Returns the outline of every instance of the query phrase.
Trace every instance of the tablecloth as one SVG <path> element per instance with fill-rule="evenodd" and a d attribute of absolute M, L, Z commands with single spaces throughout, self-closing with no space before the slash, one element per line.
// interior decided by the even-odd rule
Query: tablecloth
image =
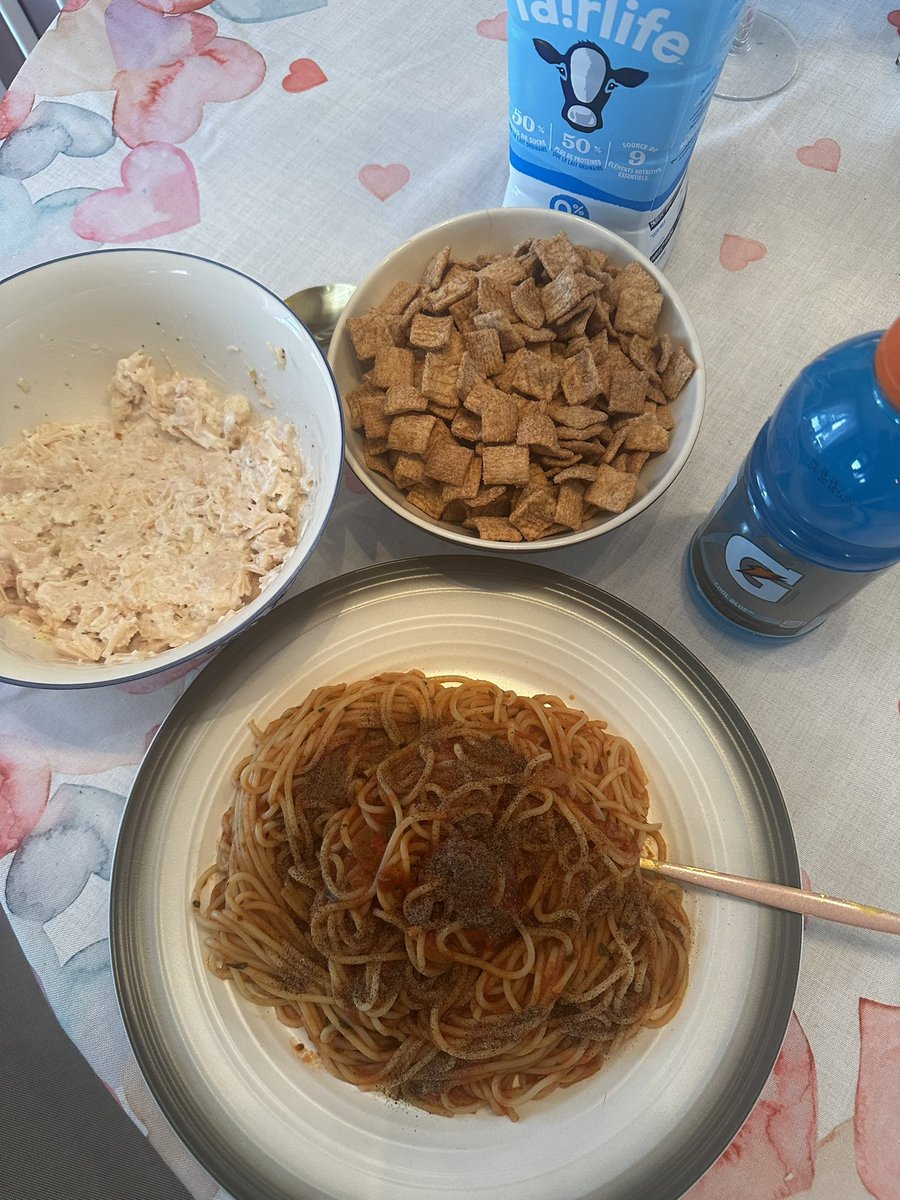
<path fill-rule="evenodd" d="M 505 13 L 496 0 L 382 6 L 315 0 L 70 0 L 0 104 L 0 274 L 67 253 L 123 243 L 164 246 L 214 257 L 250 273 L 282 295 L 324 280 L 357 281 L 401 240 L 446 217 L 502 202 L 507 172 Z M 636 605 L 672 632 L 718 676 L 752 724 L 779 778 L 794 826 L 803 868 L 813 889 L 898 908 L 894 849 L 900 837 L 900 630 L 897 570 L 879 578 L 815 632 L 788 645 L 746 641 L 711 623 L 687 594 L 683 563 L 688 539 L 738 465 L 757 430 L 799 368 L 833 343 L 889 324 L 900 308 L 900 76 L 896 64 L 900 12 L 877 0 L 770 2 L 801 43 L 800 71 L 788 89 L 764 101 L 713 101 L 693 157 L 685 216 L 667 272 L 695 321 L 708 367 L 708 407 L 696 448 L 678 480 L 650 511 L 599 541 L 536 556 L 534 561 L 583 578 Z M 166 1125 L 137 1069 L 115 1004 L 107 936 L 110 862 L 125 797 L 144 748 L 192 674 L 175 674 L 81 694 L 0 687 L 0 893 L 13 928 L 66 1032 L 199 1200 L 225 1196 Z M 900 1197 L 900 957 L 891 937 L 809 921 L 793 1018 L 777 1066 L 760 1101 L 728 1151 L 689 1194 L 693 1199 Z M 373 562 L 453 550 L 386 511 L 347 472 L 331 524 L 295 590 Z"/>

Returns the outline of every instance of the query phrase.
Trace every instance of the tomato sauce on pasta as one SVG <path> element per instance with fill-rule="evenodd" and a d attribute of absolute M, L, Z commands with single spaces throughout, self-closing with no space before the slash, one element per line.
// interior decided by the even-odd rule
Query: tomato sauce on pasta
<path fill-rule="evenodd" d="M 314 689 L 305 700 L 255 732 L 255 750 L 235 767 L 235 797 L 223 820 L 216 861 L 199 878 L 193 898 L 209 969 L 306 1036 L 326 1069 L 342 1080 L 440 1114 L 455 1115 L 486 1108 L 516 1120 L 524 1104 L 593 1075 L 615 1048 L 642 1028 L 662 1026 L 677 1012 L 687 985 L 691 930 L 676 884 L 640 873 L 640 854 L 666 857 L 660 826 L 649 821 L 647 779 L 633 747 L 599 721 L 549 695 L 521 696 L 487 681 L 410 671 Z"/>

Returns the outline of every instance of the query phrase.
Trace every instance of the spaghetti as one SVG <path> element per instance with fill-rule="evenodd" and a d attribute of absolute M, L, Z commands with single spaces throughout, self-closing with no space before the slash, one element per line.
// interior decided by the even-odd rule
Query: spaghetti
<path fill-rule="evenodd" d="M 304 702 L 255 732 L 256 748 L 235 768 L 236 796 L 223 821 L 216 862 L 198 879 L 193 898 L 210 969 L 255 1003 L 273 1007 L 283 1023 L 303 1030 L 326 1068 L 340 1079 L 446 1116 L 484 1108 L 517 1120 L 522 1105 L 594 1074 L 612 1050 L 642 1027 L 663 1026 L 679 1008 L 687 983 L 690 928 L 676 884 L 640 874 L 639 854 L 666 856 L 659 826 L 649 823 L 646 777 L 630 743 L 552 695 L 520 696 L 488 682 L 409 671 L 314 690 Z"/>

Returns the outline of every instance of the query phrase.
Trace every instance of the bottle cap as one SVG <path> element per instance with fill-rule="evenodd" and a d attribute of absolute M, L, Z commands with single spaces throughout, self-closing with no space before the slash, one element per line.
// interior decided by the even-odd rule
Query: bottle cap
<path fill-rule="evenodd" d="M 884 333 L 876 349 L 875 356 L 875 371 L 877 382 L 887 398 L 896 408 L 900 409 L 900 319 L 897 319 Z"/>

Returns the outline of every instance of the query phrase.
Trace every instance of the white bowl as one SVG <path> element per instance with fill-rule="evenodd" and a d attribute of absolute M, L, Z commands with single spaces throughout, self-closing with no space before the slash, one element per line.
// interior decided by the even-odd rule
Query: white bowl
<path fill-rule="evenodd" d="M 312 483 L 301 518 L 299 540 L 273 582 L 256 598 L 195 641 L 142 660 L 115 664 L 71 662 L 58 655 L 48 640 L 35 636 L 10 616 L 0 620 L 0 679 L 19 684 L 59 688 L 77 688 L 131 680 L 188 662 L 212 651 L 268 610 L 292 583 L 314 547 L 328 519 L 339 486 L 343 460 L 343 431 L 335 381 L 311 334 L 276 296 L 247 276 L 216 262 L 164 250 L 138 248 L 91 252 L 38 265 L 0 283 L 0 353 L 6 381 L 5 403 L 0 410 L 0 443 L 16 442 L 21 431 L 45 421 L 69 422 L 109 418 L 107 388 L 119 360 L 141 347 L 159 364 L 208 379 L 215 389 L 246 394 L 259 418 L 274 417 L 295 424 L 305 480 Z M 275 349 L 285 350 L 282 366 Z"/>
<path fill-rule="evenodd" d="M 467 213 L 420 232 L 404 243 L 374 268 L 353 295 L 335 329 L 328 356 L 343 398 L 362 383 L 362 374 L 347 327 L 348 320 L 362 315 L 383 300 L 397 281 L 417 282 L 432 255 L 448 244 L 455 259 L 474 259 L 478 254 L 510 251 L 521 240 L 564 232 L 572 242 L 603 251 L 620 267 L 637 260 L 656 280 L 665 299 L 657 327 L 685 349 L 697 366 L 693 375 L 672 405 L 675 426 L 668 451 L 651 457 L 640 474 L 634 501 L 620 514 L 597 515 L 579 530 L 516 543 L 487 540 L 460 525 L 432 519 L 407 501 L 402 491 L 382 476 L 370 471 L 364 462 L 362 434 L 352 429 L 345 404 L 346 458 L 354 472 L 373 495 L 406 520 L 445 539 L 471 548 L 507 553 L 546 551 L 575 544 L 614 530 L 640 514 L 662 495 L 684 467 L 698 434 L 705 402 L 705 371 L 699 339 L 687 311 L 665 276 L 645 257 L 622 238 L 603 227 L 570 214 L 530 208 L 501 208 Z"/>

